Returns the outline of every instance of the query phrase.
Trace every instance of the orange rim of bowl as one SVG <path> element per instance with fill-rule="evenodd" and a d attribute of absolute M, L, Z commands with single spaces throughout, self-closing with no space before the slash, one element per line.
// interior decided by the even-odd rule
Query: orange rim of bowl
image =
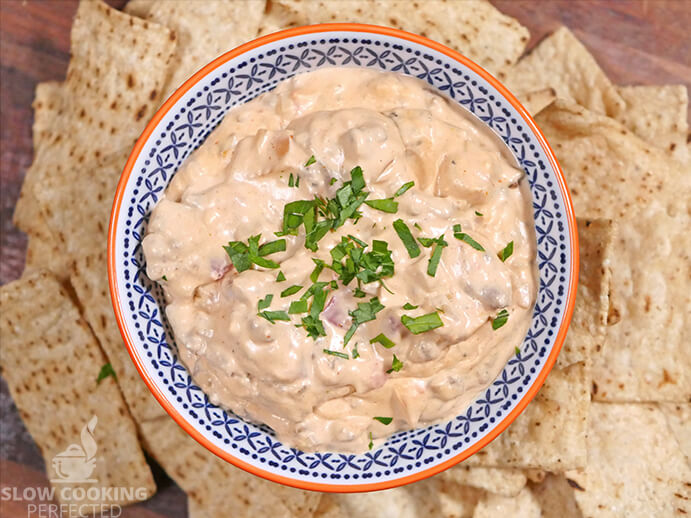
<path fill-rule="evenodd" d="M 344 493 L 383 490 L 419 481 L 434 475 L 470 457 L 491 442 L 514 421 L 538 392 L 555 363 L 566 336 L 574 309 L 579 267 L 579 253 L 576 221 L 571 199 L 563 173 L 549 144 L 531 116 L 515 97 L 496 79 L 482 68 L 461 54 L 441 44 L 421 36 L 396 29 L 373 25 L 350 23 L 331 23 L 294 28 L 264 36 L 240 46 L 220 56 L 197 72 L 173 93 L 152 118 L 137 141 L 127 161 L 117 187 L 111 214 L 108 237 L 108 272 L 110 293 L 117 323 L 131 357 L 139 373 L 149 389 L 167 412 L 189 435 L 211 452 L 228 462 L 248 472 L 271 481 L 301 489 L 327 492 Z M 294 479 L 261 469 L 228 453 L 205 437 L 178 412 L 148 375 L 133 345 L 124 322 L 116 278 L 115 237 L 124 192 L 135 163 L 149 138 L 161 120 L 185 93 L 212 71 L 232 59 L 263 45 L 296 36 L 333 31 L 360 32 L 394 37 L 424 46 L 443 54 L 469 68 L 493 86 L 519 113 L 538 140 L 552 167 L 555 171 L 564 202 L 570 233 L 570 242 L 572 259 L 566 309 L 551 352 L 535 381 L 513 410 L 485 436 L 463 452 L 437 465 L 401 478 L 381 482 L 348 485 L 342 484 L 324 484 Z"/>

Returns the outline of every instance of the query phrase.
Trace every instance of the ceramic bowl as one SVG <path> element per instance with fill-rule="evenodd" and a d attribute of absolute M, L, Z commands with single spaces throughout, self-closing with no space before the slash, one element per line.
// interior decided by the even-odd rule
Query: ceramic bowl
<path fill-rule="evenodd" d="M 116 317 L 130 354 L 146 384 L 167 412 L 196 440 L 224 460 L 266 479 L 304 489 L 339 492 L 369 491 L 393 487 L 421 480 L 456 464 L 484 447 L 508 426 L 533 398 L 554 364 L 566 334 L 575 300 L 578 264 L 576 223 L 567 187 L 556 160 L 543 135 L 525 109 L 495 78 L 460 54 L 426 38 L 389 28 L 352 24 L 329 24 L 293 29 L 262 37 L 225 54 L 200 70 L 172 95 L 151 120 L 133 149 L 119 183 L 113 207 L 109 237 L 109 264 L 110 288 Z M 434 426 L 397 433 L 376 449 L 363 454 L 307 453 L 280 444 L 268 427 L 249 423 L 211 403 L 180 362 L 165 314 L 162 288 L 147 278 L 141 243 L 151 211 L 185 158 L 202 143 L 231 107 L 248 101 L 294 75 L 324 67 L 362 67 L 418 77 L 473 114 L 505 142 L 525 172 L 530 185 L 537 238 L 537 258 L 540 280 L 531 326 L 517 355 L 511 358 L 495 380 L 462 414 Z"/>

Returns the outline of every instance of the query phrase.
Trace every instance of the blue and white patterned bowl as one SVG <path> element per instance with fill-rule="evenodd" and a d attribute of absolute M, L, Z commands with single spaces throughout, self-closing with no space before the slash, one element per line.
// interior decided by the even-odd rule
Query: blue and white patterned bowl
<path fill-rule="evenodd" d="M 578 265 L 576 225 L 570 198 L 556 159 L 533 120 L 513 96 L 493 77 L 458 53 L 422 37 L 389 28 L 352 24 L 332 24 L 291 29 L 255 40 L 216 59 L 193 76 L 160 108 L 139 139 L 126 165 L 116 193 L 109 236 L 109 277 L 116 317 L 129 351 L 145 382 L 166 410 L 191 436 L 220 457 L 252 473 L 277 482 L 306 489 L 342 492 L 368 491 L 398 486 L 426 478 L 463 460 L 485 446 L 514 420 L 536 393 L 552 367 L 563 342 L 574 305 Z M 463 414 L 441 424 L 393 435 L 381 446 L 365 454 L 307 453 L 280 444 L 269 428 L 248 423 L 211 403 L 180 362 L 165 315 L 163 290 L 147 278 L 141 243 L 151 211 L 185 158 L 198 147 L 232 107 L 248 101 L 294 75 L 319 68 L 348 66 L 390 71 L 420 78 L 471 112 L 505 142 L 528 176 L 534 210 L 540 283 L 532 323 L 518 355 L 510 359 L 495 381 Z"/>

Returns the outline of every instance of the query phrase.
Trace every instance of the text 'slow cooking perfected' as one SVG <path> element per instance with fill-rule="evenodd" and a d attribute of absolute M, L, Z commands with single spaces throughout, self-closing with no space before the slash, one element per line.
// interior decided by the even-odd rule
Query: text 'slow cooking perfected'
<path fill-rule="evenodd" d="M 420 427 L 458 415 L 493 380 L 521 344 L 530 323 L 537 286 L 536 249 L 529 193 L 522 173 L 505 159 L 498 144 L 461 110 L 420 81 L 395 74 L 348 68 L 322 70 L 297 76 L 227 114 L 222 123 L 187 160 L 152 213 L 144 246 L 148 275 L 165 288 L 168 316 L 182 360 L 211 400 L 250 420 L 270 425 L 283 443 L 305 450 L 361 452 L 396 431 Z"/>

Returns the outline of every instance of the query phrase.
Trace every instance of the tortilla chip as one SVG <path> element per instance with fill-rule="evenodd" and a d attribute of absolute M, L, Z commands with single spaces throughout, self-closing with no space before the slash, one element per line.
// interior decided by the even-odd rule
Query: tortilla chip
<path fill-rule="evenodd" d="M 586 462 L 586 448 L 585 437 L 587 430 L 587 413 L 590 402 L 589 387 L 589 379 L 585 362 L 579 362 L 562 369 L 553 369 L 535 398 L 507 429 L 487 446 L 464 461 L 464 465 L 493 467 L 538 468 L 555 471 L 584 466 Z"/>
<path fill-rule="evenodd" d="M 125 345 L 113 314 L 113 308 L 111 303 L 107 275 L 106 244 L 102 242 L 85 251 L 75 260 L 70 279 L 79 300 L 83 308 L 83 314 L 100 343 L 114 369 L 118 374 L 118 382 L 131 412 L 137 423 L 166 415 L 138 373 Z"/>
<path fill-rule="evenodd" d="M 689 148 L 687 144 L 687 136 L 689 128 L 687 119 L 688 103 L 688 92 L 685 85 L 666 85 L 662 86 L 629 86 L 617 87 L 617 91 L 626 103 L 626 108 L 616 118 L 637 135 L 649 143 L 666 151 L 677 161 L 684 163 L 689 160 Z"/>
<path fill-rule="evenodd" d="M 520 100 L 524 106 L 533 117 L 554 101 L 557 97 L 556 92 L 552 87 L 526 93 L 522 95 Z"/>
<path fill-rule="evenodd" d="M 55 277 L 44 270 L 3 286 L 0 290 L 0 331 L 3 347 L 0 357 L 2 372 L 23 420 L 40 449 L 53 480 L 58 480 L 58 488 L 126 487 L 144 488 L 145 495 L 137 492 L 118 500 L 102 500 L 99 492 L 86 491 L 86 499 L 72 500 L 73 491 L 58 490 L 56 494 L 63 504 L 124 504 L 147 498 L 155 492 L 154 480 L 137 440 L 136 430 L 115 380 L 110 376 L 97 383 L 100 371 L 107 362 L 88 326 L 80 317 L 78 310 Z M 83 477 L 97 481 L 65 483 L 56 470 L 53 459 L 73 443 L 95 462 L 94 472 Z"/>
<path fill-rule="evenodd" d="M 567 472 L 567 478 L 571 481 L 578 506 L 586 516 L 601 517 L 625 517 L 680 516 L 691 512 L 691 471 L 676 441 L 669 441 L 669 429 L 662 413 L 655 405 L 637 404 L 613 404 L 593 403 L 590 408 L 590 429 L 588 439 L 588 465 L 581 471 Z"/>
<path fill-rule="evenodd" d="M 504 516 L 514 518 L 541 518 L 541 510 L 537 500 L 529 488 L 524 488 L 516 497 L 509 497 L 491 494 L 487 494 L 478 504 L 474 511 L 473 518 L 495 518 L 498 516 Z"/>
<path fill-rule="evenodd" d="M 507 72 L 504 83 L 509 89 L 521 99 L 523 94 L 552 87 L 559 98 L 575 101 L 593 111 L 611 116 L 615 116 L 625 109 L 625 102 L 590 53 L 566 27 L 562 27 L 543 40 L 526 56 Z"/>
<path fill-rule="evenodd" d="M 61 107 L 59 116 L 54 112 L 51 124 L 43 129 L 45 143 L 38 149 L 31 168 L 31 188 L 39 200 L 43 185 L 48 177 L 62 178 L 68 171 L 103 157 L 119 149 L 131 147 L 157 106 L 175 45 L 174 34 L 164 27 L 125 14 L 111 8 L 99 1 L 81 1 L 71 32 L 71 57 L 66 80 L 57 90 L 53 88 L 53 102 Z M 25 221 L 19 211 L 15 216 L 16 224 L 27 232 L 36 227 L 36 221 Z"/>
<path fill-rule="evenodd" d="M 457 50 L 495 75 L 514 64 L 524 50 L 529 38 L 529 31 L 515 20 L 505 15 L 484 0 L 467 0 L 460 2 L 449 2 L 434 0 L 415 2 L 404 0 L 357 0 L 323 1 L 275 0 L 268 3 L 268 12 L 262 21 L 260 35 L 295 26 L 334 22 L 357 22 L 395 27 L 427 37 Z"/>
<path fill-rule="evenodd" d="M 152 6 L 157 0 L 129 0 L 123 9 L 126 13 L 140 18 L 144 18 L 148 15 L 150 11 Z"/>
<path fill-rule="evenodd" d="M 441 473 L 437 476 L 442 480 L 455 483 L 459 485 L 469 486 L 480 489 L 503 496 L 515 496 L 525 487 L 527 480 L 526 476 L 522 471 L 514 469 L 487 468 L 481 467 L 474 467 L 463 465 L 457 465 Z"/>
<path fill-rule="evenodd" d="M 611 266 L 611 257 L 614 241 L 614 232 L 612 220 L 596 220 L 578 219 L 580 265 L 578 289 L 573 316 L 566 339 L 556 363 L 556 368 L 562 368 L 577 362 L 585 362 L 588 371 L 592 365 L 592 356 L 599 353 L 604 343 L 610 302 Z"/>
<path fill-rule="evenodd" d="M 687 403 L 663 403 L 658 406 L 663 413 L 669 427 L 678 442 L 680 447 L 687 459 L 687 462 L 691 463 L 691 404 Z"/>
<path fill-rule="evenodd" d="M 616 121 L 590 112 L 574 104 L 559 100 L 546 108 L 536 119 L 554 149 L 566 176 L 577 214 L 614 219 L 618 227 L 618 237 L 611 255 L 613 315 L 620 321 L 607 329 L 607 345 L 593 361 L 594 398 L 609 401 L 689 401 L 691 397 L 691 333 L 685 321 L 691 310 L 691 292 L 687 289 L 691 270 L 691 235 L 688 231 L 691 199 L 691 177 L 677 162 L 666 157 L 664 152 L 642 141 Z"/>
<path fill-rule="evenodd" d="M 158 0 L 151 5 L 147 14 L 147 19 L 172 29 L 177 36 L 178 43 L 173 61 L 175 66 L 169 79 L 166 84 L 164 98 L 166 98 L 195 73 L 218 56 L 246 42 L 256 38 L 260 22 L 265 6 L 265 0 L 245 0 L 241 1 L 211 0 L 196 3 L 192 9 L 188 3 L 166 0 Z"/>
<path fill-rule="evenodd" d="M 584 518 L 576 502 L 574 494 L 574 488 L 563 474 L 553 474 L 549 473 L 540 483 L 530 485 L 531 490 L 538 502 L 541 510 L 543 518 Z"/>
<path fill-rule="evenodd" d="M 167 415 L 161 418 L 140 423 L 142 435 L 147 449 L 173 480 L 187 493 L 189 498 L 195 501 L 195 511 L 197 515 L 211 518 L 232 516 L 237 517 L 265 516 L 273 518 L 299 518 L 312 516 L 321 496 L 321 493 L 304 491 L 273 483 L 245 472 L 235 467 L 215 456 L 191 438 Z"/>

